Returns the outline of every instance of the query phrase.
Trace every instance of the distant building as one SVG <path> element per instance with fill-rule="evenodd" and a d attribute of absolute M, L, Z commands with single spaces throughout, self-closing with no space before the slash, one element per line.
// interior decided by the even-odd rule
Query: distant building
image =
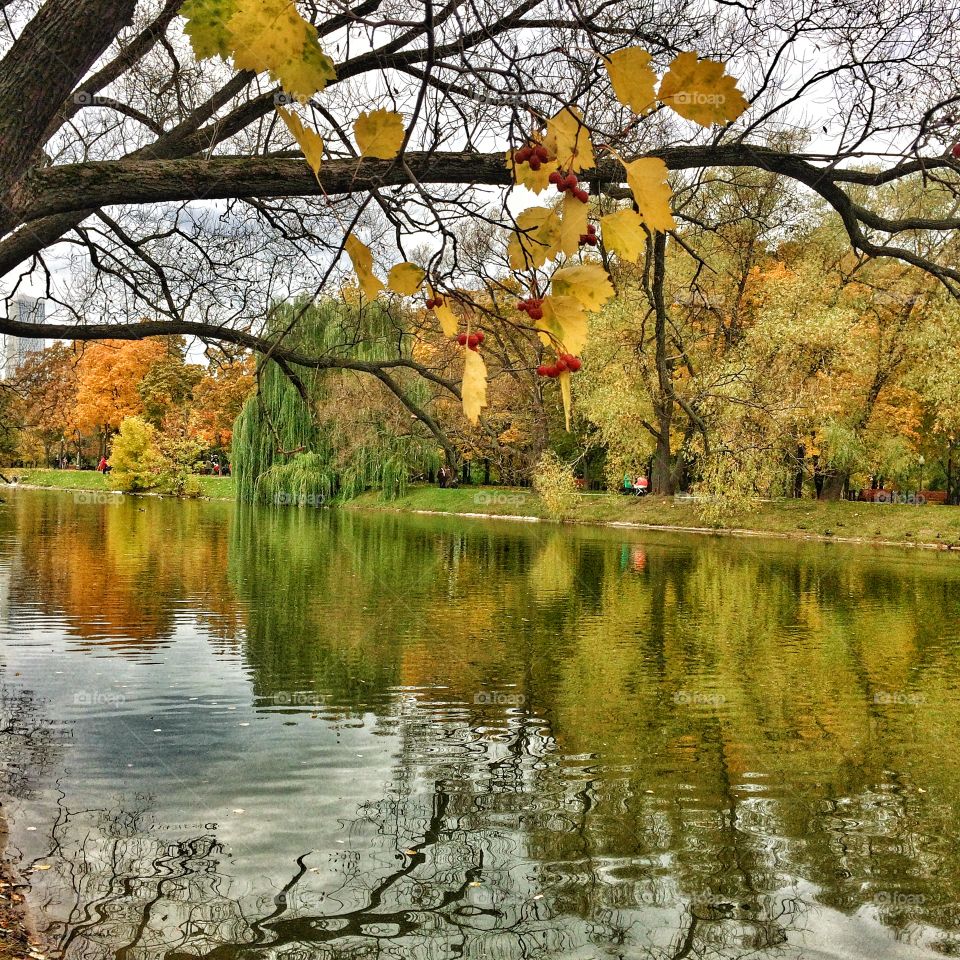
<path fill-rule="evenodd" d="M 0 378 L 6 379 L 15 375 L 29 354 L 43 349 L 46 345 L 46 340 L 21 338 L 8 335 L 0 335 Z M 42 324 L 45 320 L 45 304 L 41 301 L 27 296 L 19 296 L 9 301 L 8 314 L 9 320 L 25 323 Z"/>

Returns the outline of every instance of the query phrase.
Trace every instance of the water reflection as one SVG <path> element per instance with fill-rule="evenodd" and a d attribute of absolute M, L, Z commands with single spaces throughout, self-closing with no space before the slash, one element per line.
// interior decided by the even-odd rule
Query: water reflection
<path fill-rule="evenodd" d="M 234 509 L 224 505 L 147 501 L 87 506 L 60 495 L 20 493 L 0 516 L 0 568 L 9 598 L 2 633 L 6 697 L 44 703 L 50 731 L 64 735 L 58 761 L 21 774 L 14 835 L 38 870 L 33 881 L 60 946 L 70 957 L 251 957 L 257 955 L 452 957 L 914 957 L 959 953 L 957 657 L 960 570 L 954 558 L 735 541 L 667 538 L 426 518 Z"/>

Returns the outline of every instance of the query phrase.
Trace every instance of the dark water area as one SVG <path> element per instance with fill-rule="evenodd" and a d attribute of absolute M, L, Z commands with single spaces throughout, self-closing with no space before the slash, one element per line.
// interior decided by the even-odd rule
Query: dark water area
<path fill-rule="evenodd" d="M 501 958 L 907 958 L 960 956 L 960 558 L 940 554 L 425 517 L 261 508 L 208 503 L 16 491 L 0 509 L 0 690 L 2 781 L 13 849 L 32 882 L 31 900 L 52 945 L 69 958 Z"/>

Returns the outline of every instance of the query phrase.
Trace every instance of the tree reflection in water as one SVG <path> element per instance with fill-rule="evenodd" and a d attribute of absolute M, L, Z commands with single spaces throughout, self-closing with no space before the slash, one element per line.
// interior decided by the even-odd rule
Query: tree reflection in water
<path fill-rule="evenodd" d="M 176 633 L 186 610 L 215 650 L 241 657 L 262 732 L 243 745 L 251 776 L 281 796 L 299 769 L 270 766 L 271 730 L 294 722 L 308 763 L 317 727 L 349 722 L 379 742 L 390 782 L 383 795 L 351 800 L 334 817 L 342 842 L 310 843 L 315 824 L 302 822 L 295 852 L 277 852 L 273 881 L 251 870 L 235 837 L 220 824 L 179 825 L 158 819 L 156 797 L 124 791 L 98 810 L 78 809 L 66 778 L 37 890 L 57 922 L 53 931 L 67 957 L 153 958 L 286 956 L 481 957 L 814 957 L 832 939 L 862 942 L 858 956 L 881 955 L 897 937 L 909 958 L 913 946 L 956 952 L 960 891 L 957 625 L 960 621 L 957 567 L 936 562 L 796 546 L 646 538 L 640 555 L 620 534 L 487 525 L 463 528 L 459 521 L 262 511 L 232 515 L 190 504 L 195 522 L 164 523 L 182 504 L 154 504 L 130 518 L 125 505 L 57 520 L 72 525 L 69 541 L 44 535 L 49 501 L 19 507 L 18 570 L 10 591 L 15 604 L 61 620 L 66 658 L 102 653 L 144 665 L 143 682 L 159 688 L 184 639 Z M 102 580 L 99 621 L 91 612 L 82 569 L 95 548 L 114 572 L 132 562 L 152 577 L 148 614 L 132 619 L 144 581 L 119 575 Z M 269 814 L 246 829 L 270 839 L 282 835 Z M 147 785 L 152 795 L 180 789 L 163 779 Z M 149 562 L 159 530 L 165 559 Z"/>

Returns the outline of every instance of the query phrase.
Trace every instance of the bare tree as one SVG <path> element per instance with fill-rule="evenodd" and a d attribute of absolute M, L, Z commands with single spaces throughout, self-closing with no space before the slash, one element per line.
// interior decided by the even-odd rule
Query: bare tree
<path fill-rule="evenodd" d="M 307 106 L 328 147 L 319 179 L 314 178 L 275 115 L 284 94 L 261 76 L 194 59 L 177 13 L 183 0 L 3 0 L 0 73 L 0 267 L 10 290 L 41 289 L 52 309 L 42 325 L 0 317 L 0 332 L 19 337 L 85 340 L 180 335 L 262 351 L 285 365 L 350 368 L 372 375 L 401 397 L 396 372 L 411 369 L 454 398 L 459 388 L 438 371 L 406 357 L 374 362 L 300 354 L 265 324 L 271 303 L 295 294 L 323 295 L 336 287 L 345 234 L 361 224 L 391 262 L 426 244 L 432 284 L 466 297 L 470 272 L 457 242 L 466 219 L 493 233 L 512 223 L 504 149 L 523 143 L 544 119 L 570 103 L 582 107 L 602 158 L 584 177 L 595 194 L 624 197 L 623 166 L 608 157 L 660 156 L 683 188 L 695 191 L 705 172 L 717 167 L 759 168 L 787 178 L 826 201 L 841 217 L 852 248 L 864 258 L 891 257 L 936 276 L 954 294 L 960 293 L 960 270 L 928 238 L 960 227 L 958 215 L 894 217 L 882 208 L 881 187 L 914 176 L 956 195 L 960 165 L 950 152 L 960 127 L 954 66 L 960 43 L 960 10 L 942 0 L 908 2 L 671 0 L 657 6 L 600 0 L 360 0 L 313 0 L 299 4 L 337 64 L 337 78 Z M 612 97 L 601 57 L 627 45 L 643 44 L 662 68 L 682 49 L 728 62 L 752 104 L 740 120 L 722 129 L 702 131 L 662 109 L 637 119 Z M 395 160 L 359 159 L 348 132 L 359 111 L 373 105 L 402 110 L 410 125 L 405 148 Z M 509 284 L 484 282 L 486 310 L 494 317 L 513 295 Z M 807 150 L 776 145 L 801 141 L 782 133 L 807 131 Z"/>

